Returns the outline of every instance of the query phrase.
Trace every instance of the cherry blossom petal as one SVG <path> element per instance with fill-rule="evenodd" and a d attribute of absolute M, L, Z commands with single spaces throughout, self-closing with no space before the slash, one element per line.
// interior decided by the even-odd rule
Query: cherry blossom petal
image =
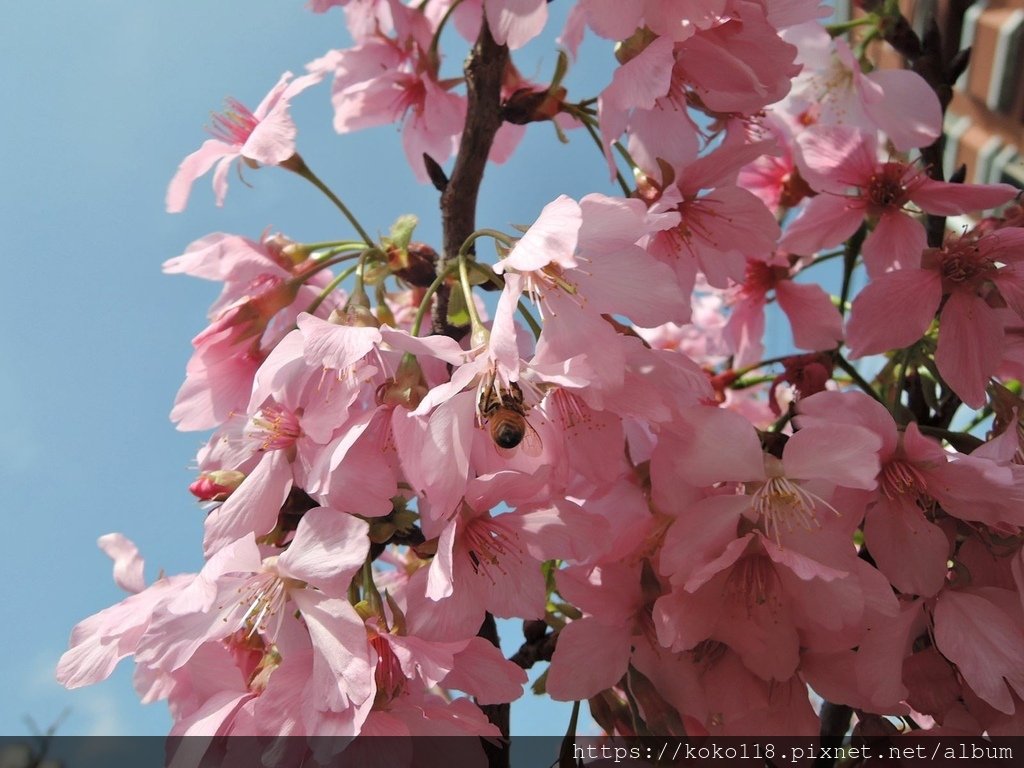
<path fill-rule="evenodd" d="M 293 474 L 291 466 L 283 451 L 269 451 L 246 478 L 219 507 L 209 514 L 205 522 L 204 553 L 208 556 L 226 544 L 248 533 L 262 536 L 270 532 L 276 524 L 279 512 L 293 484 Z"/>
<path fill-rule="evenodd" d="M 960 291 L 951 294 L 942 311 L 938 344 L 935 357 L 936 363 L 942 376 L 958 396 L 970 407 L 981 408 L 986 400 L 985 390 L 990 376 L 995 373 L 1002 355 L 1003 326 L 995 312 L 978 296 Z"/>
<path fill-rule="evenodd" d="M 830 426 L 808 426 L 798 431 L 788 439 L 783 452 L 783 463 L 787 477 L 804 480 L 821 479 L 846 487 L 870 490 L 876 488 L 879 469 L 878 451 L 881 447 L 882 441 L 878 435 L 861 427 L 842 424 L 835 424 Z"/>
<path fill-rule="evenodd" d="M 776 286 L 776 295 L 779 305 L 790 321 L 795 346 L 802 349 L 814 351 L 832 349 L 843 339 L 842 318 L 826 292 L 817 284 L 799 284 L 789 280 L 782 280 Z"/>
<path fill-rule="evenodd" d="M 787 228 L 779 243 L 779 248 L 791 253 L 803 255 L 811 255 L 824 248 L 835 246 L 852 236 L 864 219 L 864 208 L 851 199 L 840 195 L 821 194 L 810 199 L 801 213 Z"/>
<path fill-rule="evenodd" d="M 992 588 L 978 588 L 963 591 L 945 591 L 939 597 L 934 609 L 934 636 L 937 649 L 956 665 L 970 687 L 991 706 L 1004 713 L 1013 714 L 1016 705 L 1010 690 L 1024 698 L 1024 632 L 1019 621 L 1019 609 L 1016 617 L 1006 611 L 1006 601 L 1018 601 L 1011 591 Z"/>
<path fill-rule="evenodd" d="M 381 340 L 380 330 L 372 327 L 341 325 L 331 323 L 306 313 L 301 313 L 296 320 L 304 339 L 304 355 L 307 363 L 338 371 L 345 371 L 369 353 Z"/>
<path fill-rule="evenodd" d="M 946 561 L 949 555 L 949 543 L 944 532 L 937 526 L 926 519 L 916 504 L 908 498 L 901 497 L 891 501 L 883 495 L 867 512 L 864 531 L 866 543 L 878 567 L 899 591 L 931 598 L 943 587 L 947 571 Z"/>
<path fill-rule="evenodd" d="M 510 50 L 517 50 L 538 35 L 543 29 L 547 20 L 547 0 L 484 0 L 484 10 L 494 39 L 500 45 L 508 45 Z"/>
<path fill-rule="evenodd" d="M 853 358 L 905 347 L 918 340 L 929 326 L 941 301 L 941 279 L 937 272 L 931 270 L 901 269 L 883 274 L 874 280 L 854 299 L 847 328 L 847 341 Z"/>
<path fill-rule="evenodd" d="M 764 478 L 763 453 L 754 428 L 746 418 L 732 411 L 706 406 L 698 406 L 685 411 L 685 423 L 688 428 L 685 438 L 677 441 L 672 438 L 672 464 L 686 482 L 698 487 L 706 487 L 722 481 L 748 481 Z"/>
<path fill-rule="evenodd" d="M 145 589 L 144 572 L 144 563 L 135 544 L 120 533 L 111 533 L 100 537 L 97 543 L 100 549 L 114 561 L 113 576 L 115 583 L 125 591 L 131 593 L 138 593 Z"/>
<path fill-rule="evenodd" d="M 506 269 L 514 269 L 521 272 L 537 270 L 553 262 L 564 268 L 576 267 L 575 256 L 578 235 L 582 222 L 582 213 L 580 205 L 566 195 L 562 195 L 545 206 L 538 218 L 513 248 L 510 254 L 494 266 L 494 271 L 500 274 Z"/>
<path fill-rule="evenodd" d="M 851 186 L 856 186 L 870 178 L 878 163 L 875 142 L 872 137 L 855 128 L 839 125 L 831 125 L 801 132 L 795 137 L 800 151 L 795 156 L 802 176 L 815 191 L 840 195 L 848 193 Z"/>
<path fill-rule="evenodd" d="M 599 36 L 612 40 L 622 40 L 630 36 L 636 29 L 639 23 L 643 9 L 643 0 L 582 0 L 579 4 L 585 13 L 588 26 Z"/>
<path fill-rule="evenodd" d="M 1019 194 L 1019 190 L 1008 184 L 960 184 L 941 182 L 923 177 L 910 193 L 910 199 L 926 212 L 941 215 L 954 215 L 993 208 L 1001 205 L 1011 200 Z"/>
<path fill-rule="evenodd" d="M 885 97 L 878 101 L 864 101 L 864 110 L 887 135 L 897 150 L 904 152 L 914 148 L 928 146 L 942 133 L 942 109 L 932 87 L 918 74 L 908 70 L 879 68 L 868 74 L 866 78 L 881 88 Z"/>
<path fill-rule="evenodd" d="M 176 594 L 195 577 L 188 575 L 159 580 L 147 589 L 93 615 L 76 625 L 72 632 L 68 649 L 61 657 L 56 668 L 56 680 L 69 689 L 90 685 L 108 678 L 120 660 L 134 653 L 140 639 L 148 629 L 153 614 L 160 604 Z"/>
<path fill-rule="evenodd" d="M 826 426 L 836 423 L 857 425 L 867 428 L 880 437 L 882 441 L 881 457 L 888 458 L 895 451 L 898 439 L 897 428 L 892 416 L 885 406 L 863 392 L 855 391 L 840 392 L 827 390 L 799 400 L 797 407 L 797 423 L 800 427 L 813 425 Z"/>
<path fill-rule="evenodd" d="M 208 139 L 194 152 L 188 155 L 181 163 L 167 190 L 165 202 L 167 211 L 171 213 L 181 212 L 186 208 L 191 188 L 195 180 L 207 173 L 218 160 L 231 159 L 239 155 L 237 149 L 221 141 L 214 139 Z M 223 193 L 217 193 L 218 202 L 223 200 Z"/>
<path fill-rule="evenodd" d="M 373 672 L 371 666 L 365 625 L 347 599 L 327 598 L 308 589 L 292 590 L 291 594 L 309 631 L 315 652 L 311 684 L 308 690 L 309 702 L 319 710 L 341 712 L 364 703 L 373 695 Z"/>
<path fill-rule="evenodd" d="M 454 655 L 454 668 L 442 680 L 443 687 L 457 689 L 473 695 L 478 705 L 490 705 L 511 702 L 523 695 L 523 688 L 528 678 L 525 670 L 503 657 L 501 650 L 482 637 L 472 637 L 463 649 Z"/>
<path fill-rule="evenodd" d="M 289 547 L 278 559 L 278 567 L 281 574 L 309 583 L 327 595 L 335 597 L 345 597 L 353 576 L 362 566 L 369 550 L 368 523 L 344 512 L 323 507 L 317 507 L 304 513 Z"/>
<path fill-rule="evenodd" d="M 901 212 L 895 211 L 886 211 L 881 216 L 875 228 L 867 237 L 862 248 L 864 263 L 870 277 L 875 278 L 892 268 L 905 269 L 914 269 L 920 266 L 922 252 L 928 244 L 924 227 L 919 221 Z"/>
<path fill-rule="evenodd" d="M 608 625 L 592 617 L 584 617 L 568 624 L 561 630 L 548 672 L 546 689 L 552 698 L 558 701 L 572 701 L 586 699 L 617 684 L 627 670 L 630 656 L 630 633 L 628 625 Z"/>

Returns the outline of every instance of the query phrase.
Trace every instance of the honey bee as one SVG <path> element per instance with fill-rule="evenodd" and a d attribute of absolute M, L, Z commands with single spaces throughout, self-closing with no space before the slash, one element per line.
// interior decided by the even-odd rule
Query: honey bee
<path fill-rule="evenodd" d="M 526 418 L 529 407 L 525 405 L 522 390 L 516 382 L 510 382 L 507 391 L 503 393 L 493 381 L 481 391 L 479 405 L 479 412 L 483 424 L 487 426 L 491 438 L 500 453 L 505 454 L 520 446 L 527 456 L 539 456 L 543 449 L 541 438 Z"/>

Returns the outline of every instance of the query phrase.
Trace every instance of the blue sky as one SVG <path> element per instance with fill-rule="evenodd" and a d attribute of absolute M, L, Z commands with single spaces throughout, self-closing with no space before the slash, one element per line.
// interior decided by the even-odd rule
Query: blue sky
<path fill-rule="evenodd" d="M 192 459 L 203 435 L 176 432 L 167 417 L 189 356 L 191 337 L 204 326 L 204 311 L 216 294 L 215 285 L 161 273 L 160 264 L 209 231 L 226 231 L 256 237 L 268 226 L 305 242 L 334 239 L 352 234 L 327 201 L 300 179 L 270 168 L 246 174 L 250 189 L 233 177 L 224 209 L 214 207 L 208 178 L 197 183 L 187 212 L 172 216 L 163 211 L 164 191 L 179 161 L 206 138 L 202 128 L 228 95 L 254 107 L 285 70 L 300 72 L 307 61 L 347 42 L 341 13 L 313 16 L 299 0 L 98 0 L 88 3 L 14 3 L 5 8 L 7 33 L 0 54 L 0 98 L 5 115 L 0 124 L 0 210 L 7 277 L 0 315 L 9 332 L 0 338 L 0 399 L 5 405 L 4 434 L 0 444 L 0 482 L 5 491 L 6 550 L 0 564 L 5 621 L 0 668 L 0 735 L 28 734 L 27 716 L 44 728 L 69 709 L 61 734 L 161 734 L 170 725 L 164 704 L 141 708 L 132 689 L 128 662 L 102 685 L 68 693 L 53 681 L 53 670 L 75 622 L 123 598 L 94 540 L 109 531 L 121 531 L 137 543 L 147 561 L 147 578 L 199 568 L 202 514 L 187 491 Z M 399 132 L 392 126 L 340 138 L 332 130 L 327 84 L 299 96 L 293 112 L 300 131 L 299 146 L 308 163 L 348 204 L 371 232 L 385 232 L 398 214 L 415 213 L 422 219 L 418 237 L 438 244 L 437 194 L 416 183 L 401 154 Z M 512 222 L 529 222 L 557 194 L 614 193 L 598 151 L 581 132 L 561 146 L 548 125 L 534 125 L 509 165 L 487 171 L 477 224 L 507 230 Z M 567 711 L 529 696 L 512 711 L 515 733 L 558 733 L 567 720 Z M 552 32 L 515 59 L 526 76 L 547 78 L 556 62 L 552 39 L 560 28 L 568 3 L 554 2 Z M 579 98 L 595 96 L 613 67 L 609 49 L 593 42 L 589 69 L 569 75 L 570 93 Z M 454 73 L 466 49 L 451 47 L 447 72 Z"/>

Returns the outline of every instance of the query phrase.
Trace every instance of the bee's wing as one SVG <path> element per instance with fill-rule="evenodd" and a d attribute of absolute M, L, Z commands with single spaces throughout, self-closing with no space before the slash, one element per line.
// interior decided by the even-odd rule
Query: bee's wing
<path fill-rule="evenodd" d="M 523 439 L 519 446 L 527 456 L 534 457 L 540 456 L 543 451 L 543 443 L 539 434 L 527 420 Z"/>

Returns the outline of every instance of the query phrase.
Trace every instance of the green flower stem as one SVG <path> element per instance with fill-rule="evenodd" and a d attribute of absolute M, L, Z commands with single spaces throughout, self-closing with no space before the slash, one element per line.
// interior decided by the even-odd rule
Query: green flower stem
<path fill-rule="evenodd" d="M 514 238 L 497 230 L 486 228 L 474 231 L 463 243 L 458 252 L 458 257 L 467 257 L 476 240 L 482 237 L 490 237 L 500 242 L 507 247 L 511 249 L 515 242 Z"/>
<path fill-rule="evenodd" d="M 524 303 L 521 298 L 517 304 L 517 308 L 534 335 L 535 339 L 539 339 L 542 329 L 540 325 Z M 471 260 L 466 263 L 471 267 L 487 278 L 491 283 L 500 289 L 504 288 L 504 281 L 494 273 L 479 263 Z"/>
<path fill-rule="evenodd" d="M 362 569 L 362 575 L 363 599 L 366 600 L 374 614 L 382 618 L 384 618 L 383 601 L 375 583 L 373 575 L 372 564 L 369 558 L 364 563 Z"/>
<path fill-rule="evenodd" d="M 415 337 L 419 335 L 422 323 L 433 296 L 457 266 L 455 263 L 449 263 L 444 270 L 442 270 L 431 284 L 426 290 L 418 308 L 411 327 L 410 334 Z"/>
<path fill-rule="evenodd" d="M 458 268 L 461 286 L 465 299 L 467 311 L 470 317 L 470 322 L 471 332 L 474 334 L 484 328 L 479 316 L 474 300 L 471 282 L 470 284 L 467 264 L 468 258 L 467 254 L 460 251 L 458 258 Z"/>
<path fill-rule="evenodd" d="M 333 252 L 337 252 L 351 250 L 362 250 L 366 244 L 361 241 L 342 240 L 338 241 L 328 241 L 313 243 L 302 243 L 298 244 L 301 248 L 310 253 L 329 249 Z"/>
<path fill-rule="evenodd" d="M 875 14 L 868 14 L 863 17 L 842 22 L 826 25 L 826 29 L 832 38 L 834 38 L 858 27 L 872 25 L 877 25 L 878 20 Z"/>
<path fill-rule="evenodd" d="M 867 235 L 867 224 L 862 224 L 847 242 L 843 252 L 844 258 L 844 271 L 839 306 L 841 310 L 848 306 L 849 295 L 852 281 L 852 275 L 859 257 L 861 248 Z"/>
<path fill-rule="evenodd" d="M 339 210 L 352 225 L 363 240 L 369 247 L 374 247 L 375 243 L 348 208 L 334 193 L 306 164 L 307 163 L 297 154 L 281 165 L 281 166 L 295 173 L 310 182 L 326 196 Z"/>
<path fill-rule="evenodd" d="M 342 282 L 353 274 L 359 268 L 358 262 L 344 270 L 327 285 L 320 294 L 309 306 L 306 310 L 307 313 L 314 314 L 319 307 L 326 299 Z"/>
<path fill-rule="evenodd" d="M 581 110 L 566 104 L 565 111 L 578 119 L 584 126 L 602 154 L 604 154 L 604 146 L 601 138 L 596 128 L 597 124 L 597 119 L 582 109 Z M 626 180 L 617 167 L 615 169 L 616 179 L 625 197 L 630 197 L 632 192 Z"/>
<path fill-rule="evenodd" d="M 733 382 L 729 387 L 730 389 L 737 390 L 745 389 L 753 386 L 757 386 L 774 381 L 777 377 L 770 374 L 750 378 L 748 379 L 739 379 Z"/>
<path fill-rule="evenodd" d="M 889 407 L 869 383 L 861 375 L 852 364 L 841 355 L 837 354 L 835 357 L 837 365 L 845 371 L 857 385 L 862 390 L 889 410 Z"/>
<path fill-rule="evenodd" d="M 346 312 L 355 302 L 355 306 L 357 306 L 369 308 L 369 298 L 366 292 L 364 284 L 364 273 L 367 256 L 371 253 L 372 249 L 367 249 L 362 252 L 356 267 L 355 275 L 356 277 L 354 285 L 345 306 Z"/>

